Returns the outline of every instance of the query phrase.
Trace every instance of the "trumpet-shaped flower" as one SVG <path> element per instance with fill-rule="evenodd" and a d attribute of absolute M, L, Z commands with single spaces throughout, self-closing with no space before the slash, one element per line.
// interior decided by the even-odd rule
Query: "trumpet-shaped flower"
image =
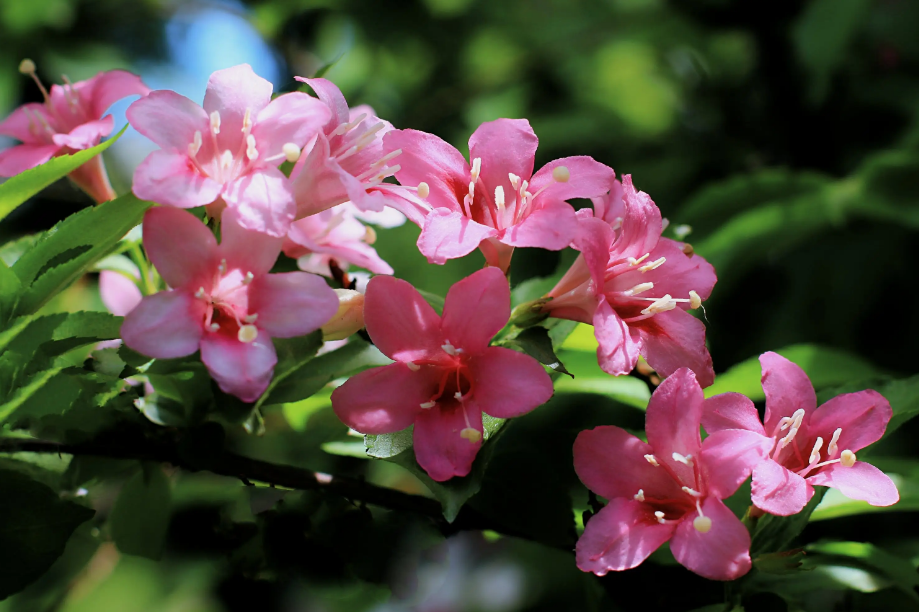
<path fill-rule="evenodd" d="M 268 274 L 280 253 L 281 239 L 243 228 L 238 222 L 236 210 L 225 210 L 221 226 L 222 242 L 218 245 L 212 233 L 191 213 L 167 207 L 148 210 L 143 221 L 144 247 L 152 262 L 171 289 L 147 296 L 125 317 L 121 332 L 125 345 L 152 358 L 175 358 L 189 355 L 200 349 L 201 359 L 222 390 L 248 402 L 254 401 L 268 387 L 277 358 L 271 339 L 301 336 L 318 329 L 337 312 L 340 300 L 321 277 L 301 272 Z"/>
<path fill-rule="evenodd" d="M 295 217 L 296 207 L 289 181 L 277 167 L 285 160 L 297 160 L 302 148 L 310 142 L 329 119 L 330 113 L 326 105 L 303 93 L 288 93 L 271 100 L 272 84 L 255 74 L 247 63 L 215 72 L 210 77 L 202 107 L 187 98 L 169 90 L 155 91 L 128 107 L 127 117 L 133 127 L 162 148 L 149 155 L 135 170 L 133 192 L 140 198 L 182 208 L 210 205 L 215 216 L 226 206 L 237 211 L 239 222 L 246 228 L 280 237 L 285 235 Z"/>
<path fill-rule="evenodd" d="M 416 460 L 432 479 L 440 481 L 468 474 L 483 439 L 482 412 L 498 418 L 512 418 L 528 412 L 548 400 L 553 392 L 552 382 L 541 365 L 533 357 L 505 348 L 488 346 L 491 338 L 506 325 L 510 314 L 510 294 L 506 278 L 499 270 L 487 267 L 456 283 L 447 293 L 442 318 L 409 283 L 386 275 L 372 278 L 367 288 L 364 305 L 364 323 L 377 348 L 397 363 L 360 372 L 332 393 L 333 410 L 346 425 L 364 434 L 394 433 L 414 424 L 413 438 Z"/>
<path fill-rule="evenodd" d="M 733 494 L 768 451 L 769 444 L 755 433 L 743 431 L 718 432 L 700 441 L 700 429 L 704 400 L 701 388 L 690 370 L 681 368 L 664 381 L 652 395 L 646 414 L 647 443 L 617 427 L 604 426 L 579 433 L 574 446 L 574 467 L 581 481 L 591 490 L 610 501 L 607 506 L 588 521 L 576 547 L 576 558 L 579 569 L 600 575 L 636 567 L 668 539 L 676 560 L 692 571 L 712 580 L 733 580 L 745 574 L 751 567 L 749 533 L 741 522 L 721 501 Z"/>
<path fill-rule="evenodd" d="M 602 370 L 614 375 L 626 374 L 634 368 L 640 355 L 662 375 L 667 376 L 682 366 L 690 367 L 703 387 L 711 385 L 714 379 L 711 356 L 705 346 L 705 325 L 686 311 L 700 307 L 709 296 L 716 281 L 713 267 L 684 244 L 661 237 L 662 223 L 660 212 L 648 195 L 634 189 L 630 176 L 626 175 L 623 184 L 613 180 L 609 196 L 594 200 L 595 211 L 579 210 L 580 230 L 573 244 L 582 253 L 559 282 L 546 296 L 551 298 L 541 310 L 551 316 L 593 324 L 598 344 L 598 360 Z"/>
<path fill-rule="evenodd" d="M 414 190 L 428 205 L 418 243 L 419 250 L 433 263 L 443 264 L 446 260 L 465 256 L 479 247 L 489 264 L 507 272 L 514 247 L 535 247 L 558 250 L 568 247 L 575 235 L 578 225 L 574 210 L 565 200 L 600 196 L 607 191 L 614 174 L 612 169 L 586 156 L 564 158 L 550 162 L 533 175 L 534 161 L 538 140 L 527 120 L 498 119 L 481 125 L 471 136 L 469 142 L 471 167 L 456 149 L 436 136 L 415 130 L 393 130 L 384 139 L 384 150 L 389 154 L 399 153 L 399 169 L 395 174 L 401 185 Z"/>
<path fill-rule="evenodd" d="M 18 108 L 0 124 L 0 133 L 19 140 L 23 143 L 0 152 L 0 176 L 9 177 L 46 162 L 53 157 L 93 147 L 112 132 L 114 125 L 113 116 L 103 114 L 114 102 L 131 95 L 145 95 L 150 91 L 137 75 L 121 70 L 102 72 L 87 80 L 71 83 L 65 76 L 63 85 L 52 85 L 49 93 L 37 77 L 34 63 L 25 59 L 20 66 L 20 71 L 33 77 L 44 97 L 44 103 L 28 103 Z M 109 182 L 101 156 L 97 156 L 68 175 L 76 184 L 98 202 L 110 200 L 116 196 Z"/>
<path fill-rule="evenodd" d="M 890 478 L 876 467 L 856 458 L 856 453 L 882 437 L 893 412 L 888 401 L 876 391 L 869 390 L 837 396 L 818 407 L 815 392 L 809 379 L 801 368 L 778 354 L 769 352 L 761 355 L 762 383 L 766 396 L 765 420 L 761 422 L 753 403 L 745 396 L 735 393 L 725 393 L 708 399 L 702 423 L 708 433 L 741 431 L 754 433 L 769 442 L 771 453 L 753 469 L 752 500 L 756 507 L 771 514 L 787 516 L 801 511 L 813 495 L 815 485 L 834 487 L 849 498 L 866 501 L 874 506 L 890 506 L 899 500 L 898 490 Z"/>

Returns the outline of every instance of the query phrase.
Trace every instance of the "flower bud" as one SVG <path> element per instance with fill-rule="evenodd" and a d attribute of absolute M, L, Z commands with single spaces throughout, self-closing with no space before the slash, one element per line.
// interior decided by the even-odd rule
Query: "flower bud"
<path fill-rule="evenodd" d="M 347 289 L 335 289 L 339 302 L 339 307 L 337 313 L 322 327 L 323 341 L 340 340 L 346 338 L 364 327 L 364 318 L 363 313 L 364 295 L 358 291 Z"/>

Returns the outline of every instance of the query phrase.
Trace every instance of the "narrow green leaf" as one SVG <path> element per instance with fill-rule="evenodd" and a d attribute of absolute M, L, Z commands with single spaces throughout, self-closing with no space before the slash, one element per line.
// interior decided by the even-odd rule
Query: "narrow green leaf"
<path fill-rule="evenodd" d="M 758 519 L 755 532 L 753 533 L 751 545 L 751 554 L 754 558 L 760 554 L 778 552 L 786 550 L 798 535 L 802 532 L 815 508 L 819 505 L 826 491 L 826 487 L 816 487 L 814 495 L 802 511 L 792 516 L 776 516 L 767 514 Z"/>
<path fill-rule="evenodd" d="M 524 329 L 514 337 L 505 342 L 506 346 L 517 349 L 534 358 L 543 364 L 556 371 L 574 378 L 572 374 L 567 370 L 556 355 L 547 328 L 537 326 Z"/>
<path fill-rule="evenodd" d="M 286 379 L 299 371 L 315 357 L 316 353 L 323 344 L 321 330 L 318 330 L 304 337 L 285 339 L 273 339 L 278 355 L 278 363 L 275 369 L 273 378 L 269 386 L 255 404 L 255 411 L 268 402 L 275 388 L 283 384 Z"/>
<path fill-rule="evenodd" d="M 123 486 L 113 509 L 109 520 L 112 537 L 119 551 L 123 553 L 158 560 L 161 555 L 171 512 L 171 485 L 160 467 L 154 464 L 146 464 L 144 470 L 131 477 Z"/>
<path fill-rule="evenodd" d="M 919 583 L 919 575 L 910 560 L 895 556 L 869 543 L 859 542 L 820 542 L 807 546 L 807 552 L 820 556 L 811 561 L 818 565 L 825 562 L 850 564 L 855 567 L 867 570 L 887 580 L 915 601 L 919 602 L 919 595 L 915 590 Z"/>
<path fill-rule="evenodd" d="M 10 318 L 15 309 L 22 286 L 16 274 L 4 263 L 0 260 L 0 324 L 5 324 Z"/>

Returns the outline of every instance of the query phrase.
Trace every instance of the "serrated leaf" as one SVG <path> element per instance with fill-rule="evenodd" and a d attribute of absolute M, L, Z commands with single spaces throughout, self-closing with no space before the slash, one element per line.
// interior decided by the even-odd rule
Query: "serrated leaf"
<path fill-rule="evenodd" d="M 574 378 L 572 374 L 567 370 L 556 355 L 547 328 L 536 326 L 524 329 L 514 337 L 504 342 L 506 346 L 517 349 L 534 358 L 541 363 L 556 371 Z"/>
<path fill-rule="evenodd" d="M 77 527 L 94 516 L 93 510 L 68 501 L 61 500 L 57 493 L 48 487 L 14 471 L 0 469 L 0 490 L 4 491 L 0 499 L 0 600 L 21 590 L 44 574 L 63 552 L 68 539 Z"/>
<path fill-rule="evenodd" d="M 131 477 L 123 486 L 116 501 L 109 520 L 112 537 L 118 550 L 123 553 L 158 560 L 162 552 L 171 512 L 171 485 L 159 465 L 147 464 L 142 471 Z"/>
<path fill-rule="evenodd" d="M 18 300 L 18 295 L 22 287 L 21 283 L 15 273 L 4 263 L 0 261 L 0 324 L 5 324 L 12 315 Z"/>
<path fill-rule="evenodd" d="M 41 165 L 21 173 L 0 184 L 0 221 L 19 206 L 41 190 L 67 175 L 104 151 L 120 138 L 127 128 L 126 125 L 121 131 L 104 142 L 92 148 L 67 155 L 58 156 Z"/>

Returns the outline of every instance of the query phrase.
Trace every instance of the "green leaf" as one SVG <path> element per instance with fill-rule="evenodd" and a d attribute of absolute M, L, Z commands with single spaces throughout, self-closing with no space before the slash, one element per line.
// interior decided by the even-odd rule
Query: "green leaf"
<path fill-rule="evenodd" d="M 144 470 L 134 475 L 124 484 L 116 501 L 109 520 L 112 537 L 119 551 L 123 553 L 158 560 L 161 555 L 171 512 L 171 490 L 170 483 L 160 467 L 154 464 L 146 464 Z"/>
<path fill-rule="evenodd" d="M 443 297 L 421 289 L 416 289 L 428 303 L 438 314 L 442 314 L 444 306 L 445 300 Z"/>
<path fill-rule="evenodd" d="M 90 269 L 95 262 L 107 255 L 124 236 L 130 230 L 140 223 L 144 213 L 153 203 L 138 200 L 132 193 L 113 200 L 82 210 L 62 221 L 46 232 L 20 257 L 12 267 L 24 288 L 16 312 L 20 314 L 32 314 L 52 297 L 65 288 Z"/>
<path fill-rule="evenodd" d="M 523 330 L 514 337 L 504 342 L 506 346 L 517 349 L 534 358 L 543 364 L 556 371 L 574 378 L 572 374 L 567 370 L 556 355 L 547 329 L 543 327 L 531 327 Z"/>
<path fill-rule="evenodd" d="M 41 190 L 75 170 L 113 144 L 127 130 L 126 126 L 121 131 L 104 142 L 92 148 L 67 155 L 58 156 L 41 165 L 21 173 L 0 184 L 0 221 L 19 206 Z"/>
<path fill-rule="evenodd" d="M 893 415 L 885 431 L 885 437 L 889 436 L 902 425 L 919 414 L 919 375 L 904 379 L 894 380 L 877 379 L 850 383 L 839 386 L 827 388 L 818 393 L 818 401 L 822 403 L 838 395 L 869 389 L 873 389 L 885 397 L 890 403 L 893 411 Z"/>
<path fill-rule="evenodd" d="M 283 385 L 285 380 L 295 374 L 301 375 L 307 371 L 303 368 L 312 360 L 323 343 L 321 330 L 317 330 L 307 336 L 284 339 L 273 339 L 278 356 L 278 363 L 275 368 L 273 378 L 269 386 L 255 404 L 255 410 L 260 409 L 265 403 L 279 403 L 270 400 L 275 388 Z"/>
<path fill-rule="evenodd" d="M 0 599 L 4 599 L 10 595 L 19 591 L 40 577 L 63 552 L 68 539 L 77 527 L 94 516 L 93 510 L 68 501 L 61 500 L 56 492 L 18 472 L 0 469 L 0 490 L 4 491 L 0 499 Z"/>
<path fill-rule="evenodd" d="M 915 601 L 919 602 L 919 595 L 915 590 L 919 585 L 919 575 L 910 560 L 895 556 L 869 543 L 857 542 L 819 542 L 806 547 L 807 551 L 814 555 L 819 555 L 811 561 L 818 565 L 827 562 L 834 564 L 840 563 L 868 571 L 888 581 Z"/>
<path fill-rule="evenodd" d="M 755 531 L 752 536 L 751 549 L 751 556 L 755 558 L 759 554 L 778 552 L 786 550 L 796 537 L 803 531 L 816 507 L 820 504 L 826 491 L 826 487 L 815 487 L 815 493 L 803 510 L 797 514 L 790 516 L 776 516 L 767 514 L 758 519 Z"/>
<path fill-rule="evenodd" d="M 4 263 L 0 261 L 0 324 L 5 324 L 11 317 L 15 308 L 22 285 L 15 273 Z"/>

